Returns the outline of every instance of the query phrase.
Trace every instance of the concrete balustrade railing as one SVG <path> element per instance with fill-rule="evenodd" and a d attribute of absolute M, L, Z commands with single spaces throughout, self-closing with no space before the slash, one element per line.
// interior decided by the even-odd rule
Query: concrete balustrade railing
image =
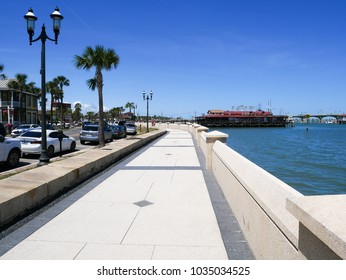
<path fill-rule="evenodd" d="M 304 196 L 280 180 L 224 144 L 227 138 L 222 132 L 214 132 L 208 133 L 208 128 L 196 125 L 169 124 L 169 128 L 189 131 L 194 136 L 206 159 L 206 166 L 211 169 L 239 223 L 257 259 L 346 259 L 346 225 L 344 221 L 346 217 L 346 195 L 322 196 Z"/>
<path fill-rule="evenodd" d="M 228 137 L 228 135 L 224 133 L 216 131 L 210 132 L 208 133 L 204 131 L 202 131 L 200 135 L 200 146 L 205 156 L 206 160 L 206 168 L 208 169 L 212 169 L 212 162 L 213 148 L 215 141 L 220 141 L 225 144 Z"/>
<path fill-rule="evenodd" d="M 286 209 L 286 199 L 289 197 L 300 197 L 301 195 L 285 184 L 281 181 L 225 145 L 218 141 L 213 145 L 212 164 L 212 170 L 248 241 L 257 259 L 303 259 L 304 257 L 299 253 L 298 246 L 298 220 L 290 213 Z"/>

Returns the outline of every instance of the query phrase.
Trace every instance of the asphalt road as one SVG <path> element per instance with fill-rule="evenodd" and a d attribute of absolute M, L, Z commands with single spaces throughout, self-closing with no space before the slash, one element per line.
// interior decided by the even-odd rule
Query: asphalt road
<path fill-rule="evenodd" d="M 79 133 L 81 129 L 81 127 L 75 127 L 70 129 L 64 130 L 64 133 L 69 136 L 74 137 L 76 141 L 76 151 L 78 151 L 97 145 L 95 144 L 91 144 L 81 145 L 79 139 Z M 16 168 L 22 167 L 33 163 L 38 163 L 40 155 L 26 155 L 20 159 L 20 162 Z M 0 165 L 0 174 L 5 171 L 11 170 L 5 165 Z M 59 157 L 59 153 L 55 153 L 54 157 Z M 63 153 L 64 154 L 70 153 L 68 151 Z"/>

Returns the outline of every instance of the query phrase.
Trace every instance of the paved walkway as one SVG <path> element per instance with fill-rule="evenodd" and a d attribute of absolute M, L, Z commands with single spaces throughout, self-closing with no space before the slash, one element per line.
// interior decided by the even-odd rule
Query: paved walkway
<path fill-rule="evenodd" d="M 69 260 L 74 259 L 128 259 L 132 260 L 161 259 L 226 259 L 230 258 L 249 259 L 253 257 L 236 223 L 227 216 L 228 209 L 224 210 L 225 203 L 217 192 L 210 189 L 214 182 L 205 183 L 212 180 L 201 163 L 191 136 L 188 132 L 172 130 L 163 137 L 105 172 L 47 210 L 16 231 L 0 241 L 0 251 L 5 252 L 0 259 L 46 259 L 50 260 L 61 259 Z M 224 222 L 226 218 L 231 224 Z M 237 228 L 229 229 L 232 225 Z"/>

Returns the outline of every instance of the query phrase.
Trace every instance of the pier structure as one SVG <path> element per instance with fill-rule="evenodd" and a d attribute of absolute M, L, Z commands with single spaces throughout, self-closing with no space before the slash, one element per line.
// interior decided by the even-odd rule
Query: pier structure
<path fill-rule="evenodd" d="M 0 241 L 0 250 L 6 250 L 0 259 L 184 259 L 264 259 L 268 260 L 346 259 L 346 224 L 339 222 L 345 219 L 346 195 L 305 196 L 242 156 L 225 144 L 228 135 L 217 131 L 208 132 L 208 128 L 195 124 L 180 124 L 163 123 L 154 125 L 160 129 L 153 133 L 109 144 L 104 148 L 86 152 L 79 156 L 72 157 L 0 180 L 0 222 L 8 221 L 47 198 L 74 184 L 81 178 L 87 179 L 92 173 L 118 161 L 140 147 L 146 146 L 123 164 L 106 171 L 106 177 L 101 177 L 69 199 L 63 211 L 45 214 L 28 226 L 28 230 L 37 227 L 32 233 L 21 232 L 16 235 L 23 240 L 9 248 L 5 248 L 15 241 L 14 235 Z M 232 214 L 224 210 L 218 212 L 227 205 Z M 239 226 L 236 230 L 226 222 Z M 152 144 L 148 138 L 158 138 Z M 209 187 L 214 186 L 218 196 Z M 57 205 L 60 211 L 63 205 Z M 122 186 L 125 181 L 130 184 Z"/>

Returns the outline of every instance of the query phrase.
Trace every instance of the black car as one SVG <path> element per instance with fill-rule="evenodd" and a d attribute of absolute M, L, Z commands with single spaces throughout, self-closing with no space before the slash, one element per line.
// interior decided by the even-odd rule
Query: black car
<path fill-rule="evenodd" d="M 113 138 L 118 139 L 122 138 L 126 138 L 127 136 L 127 134 L 125 126 L 119 125 L 110 125 L 111 131 L 112 129 Z"/>

